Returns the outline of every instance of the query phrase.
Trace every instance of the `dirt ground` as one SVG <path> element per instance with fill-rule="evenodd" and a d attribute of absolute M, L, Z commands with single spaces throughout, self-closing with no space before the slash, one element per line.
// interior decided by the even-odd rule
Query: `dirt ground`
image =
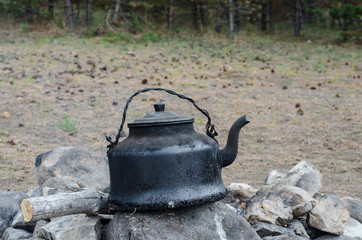
<path fill-rule="evenodd" d="M 115 136 L 120 123 L 126 99 L 136 91 L 148 87 L 161 87 L 174 90 L 192 98 L 203 108 L 208 110 L 219 134 L 220 147 L 224 146 L 230 126 L 240 116 L 246 114 L 251 123 L 241 130 L 238 156 L 234 163 L 222 171 L 225 184 L 233 182 L 244 182 L 256 187 L 262 185 L 269 172 L 274 169 L 284 173 L 301 161 L 311 161 L 323 177 L 323 192 L 335 191 L 341 196 L 362 197 L 362 106 L 362 61 L 361 48 L 352 44 L 340 46 L 312 41 L 298 41 L 282 40 L 275 37 L 247 34 L 237 37 L 233 43 L 210 36 L 206 37 L 181 37 L 156 43 L 123 43 L 115 41 L 110 37 L 84 38 L 73 36 L 53 36 L 45 34 L 22 34 L 14 31 L 0 30 L 0 190 L 26 190 L 36 186 L 34 166 L 36 156 L 57 147 L 72 145 L 89 148 L 106 154 L 105 134 Z M 143 117 L 147 112 L 153 111 L 152 105 L 159 100 L 165 100 L 167 109 L 180 114 L 194 117 L 197 131 L 204 132 L 205 118 L 189 103 L 166 93 L 150 92 L 136 97 L 130 105 L 127 122 Z M 73 125 L 74 133 L 66 132 L 66 127 Z M 61 126 L 64 115 L 68 116 L 68 121 Z"/>

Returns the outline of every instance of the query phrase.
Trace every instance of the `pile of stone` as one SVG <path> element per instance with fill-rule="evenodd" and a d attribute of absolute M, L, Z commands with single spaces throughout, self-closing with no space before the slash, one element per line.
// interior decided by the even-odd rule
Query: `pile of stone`
<path fill-rule="evenodd" d="M 266 239 L 316 239 L 320 240 L 331 239 L 341 240 L 348 239 L 362 239 L 362 201 L 348 197 L 340 199 L 335 193 L 331 193 L 321 194 L 321 174 L 308 162 L 300 162 L 285 174 L 280 173 L 274 170 L 270 173 L 263 186 L 258 190 L 246 184 L 242 184 L 234 183 L 229 186 L 229 190 L 233 195 L 234 201 L 238 202 L 239 211 L 244 217 L 253 227 L 261 238 Z"/>
<path fill-rule="evenodd" d="M 216 239 L 225 240 L 244 239 L 248 240 L 259 239 L 317 239 L 321 240 L 332 239 L 362 239 L 362 203 L 359 199 L 347 198 L 339 199 L 337 195 L 333 193 L 321 194 L 321 175 L 314 169 L 313 165 L 307 162 L 301 162 L 285 174 L 272 171 L 266 180 L 266 184 L 258 190 L 242 183 L 234 183 L 229 186 L 229 195 L 225 200 L 215 203 L 189 208 L 160 211 L 127 213 L 121 212 L 113 214 L 102 212 L 87 214 L 80 212 L 75 213 L 64 212 L 60 213 L 50 207 L 55 205 L 43 205 L 43 210 L 50 213 L 38 216 L 32 220 L 23 220 L 28 213 L 21 210 L 20 206 L 22 202 L 39 199 L 61 199 L 88 191 L 102 192 L 106 197 L 109 190 L 109 174 L 107 158 L 88 150 L 72 147 L 61 147 L 38 156 L 35 163 L 36 169 L 36 175 L 39 187 L 26 193 L 6 191 L 0 193 L 0 236 L 3 240 L 24 239 L 70 240 L 129 239 L 139 240 L 154 239 Z M 67 203 L 64 209 L 76 209 L 76 204 Z"/>

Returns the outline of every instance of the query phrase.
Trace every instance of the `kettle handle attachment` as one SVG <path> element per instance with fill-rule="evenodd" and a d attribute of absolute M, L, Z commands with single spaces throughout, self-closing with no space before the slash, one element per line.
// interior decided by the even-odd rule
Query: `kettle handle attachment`
<path fill-rule="evenodd" d="M 202 109 L 198 106 L 197 105 L 194 100 L 181 94 L 175 92 L 171 90 L 162 88 L 147 88 L 140 90 L 135 93 L 127 100 L 123 113 L 122 121 L 117 134 L 115 141 L 112 141 L 111 137 L 106 135 L 106 140 L 111 144 L 107 145 L 107 149 L 111 149 L 118 143 L 122 132 L 126 117 L 126 112 L 128 108 L 129 103 L 131 102 L 134 97 L 142 93 L 147 92 L 152 90 L 157 91 L 164 91 L 172 95 L 178 96 L 179 98 L 187 100 L 193 104 L 202 114 L 206 116 L 208 120 L 206 124 L 206 134 L 217 142 L 218 141 L 214 138 L 218 135 L 213 124 L 211 124 L 211 118 L 206 110 Z"/>

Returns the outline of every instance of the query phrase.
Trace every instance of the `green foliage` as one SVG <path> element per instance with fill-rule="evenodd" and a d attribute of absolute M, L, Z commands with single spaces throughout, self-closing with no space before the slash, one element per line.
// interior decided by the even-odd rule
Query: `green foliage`
<path fill-rule="evenodd" d="M 357 17 L 357 10 L 356 6 L 349 3 L 347 3 L 343 5 L 343 9 L 342 18 L 346 20 L 352 19 L 356 17 Z"/>
<path fill-rule="evenodd" d="M 177 34 L 180 34 L 181 32 L 181 28 L 180 27 L 176 27 L 172 30 Z"/>
<path fill-rule="evenodd" d="M 139 42 L 156 42 L 160 40 L 160 36 L 154 32 L 164 32 L 168 23 L 169 1 L 144 0 L 132 1 L 122 1 L 121 11 L 118 20 L 113 24 L 114 1 L 99 0 L 101 1 L 92 1 L 92 25 L 87 27 L 87 37 L 103 35 L 109 32 L 121 32 L 107 37 L 106 41 L 111 43 L 122 42 L 135 42 L 137 35 L 141 35 Z M 171 28 L 167 31 L 170 37 L 174 34 L 183 34 L 193 33 L 206 35 L 211 32 L 215 34 L 215 25 L 221 25 L 221 33 L 225 35 L 229 33 L 228 18 L 228 1 L 201 1 L 189 0 L 187 1 L 173 1 Z M 15 23 L 23 22 L 26 18 L 29 22 L 48 24 L 51 18 L 51 26 L 57 28 L 65 28 L 65 20 L 63 4 L 55 4 L 53 8 L 49 8 L 51 1 L 45 0 L 0 0 L 0 17 L 6 20 L 15 19 Z M 355 29 L 360 26 L 362 8 L 360 0 L 333 0 L 326 3 L 322 1 L 310 1 L 302 0 L 305 20 L 310 15 L 312 25 L 318 23 L 324 26 L 328 19 L 332 19 L 334 25 L 336 19 L 341 29 L 348 30 Z M 234 12 L 234 30 L 240 22 L 241 33 L 247 34 L 260 30 L 261 5 L 262 1 L 234 1 L 234 6 L 239 10 Z M 286 30 L 292 35 L 294 23 L 285 19 L 293 19 L 294 9 L 293 3 L 287 4 L 287 1 L 274 1 L 272 9 L 273 15 L 276 25 L 285 21 L 286 29 L 274 28 L 277 32 Z M 72 4 L 75 27 L 85 28 L 86 1 L 72 0 Z M 29 31 L 30 27 L 23 24 L 20 27 L 23 32 Z"/>
<path fill-rule="evenodd" d="M 98 26 L 92 25 L 92 27 L 91 25 L 87 31 L 86 36 L 89 37 L 101 36 L 105 34 L 106 32 L 102 26 Z"/>
<path fill-rule="evenodd" d="M 77 125 L 75 121 L 69 118 L 70 117 L 66 114 L 65 113 L 61 119 L 58 119 L 58 126 L 62 131 L 72 133 L 76 133 L 77 131 Z"/>
<path fill-rule="evenodd" d="M 133 28 L 135 31 L 139 32 L 143 32 L 143 28 L 140 21 L 137 17 L 135 17 L 132 22 Z"/>
<path fill-rule="evenodd" d="M 24 14 L 24 12 L 21 1 L 7 0 L 0 0 L 0 13 L 2 16 L 6 14 L 8 14 L 12 16 L 16 16 L 17 17 L 23 14 Z"/>
<path fill-rule="evenodd" d="M 45 18 L 49 18 L 49 13 L 43 0 L 34 0 L 30 1 L 26 0 L 0 0 L 0 17 L 8 16 L 8 17 L 21 19 L 32 18 L 35 14 L 40 19 Z M 28 17 L 27 14 L 32 14 Z"/>
<path fill-rule="evenodd" d="M 135 42 L 143 43 L 154 42 L 158 42 L 162 39 L 162 35 L 160 32 L 156 33 L 149 31 L 148 32 L 144 34 L 139 38 L 138 39 L 134 36 L 130 34 L 124 32 L 114 33 L 110 33 L 103 39 L 107 42 L 112 43 L 137 43 Z"/>
<path fill-rule="evenodd" d="M 359 17 L 360 17 L 359 11 L 360 13 L 360 9 L 358 6 L 351 3 L 345 3 L 343 4 L 338 4 L 332 5 L 330 9 L 329 10 L 329 14 L 332 19 L 338 20 L 342 19 L 346 22 L 350 22 Z"/>
<path fill-rule="evenodd" d="M 345 42 L 349 40 L 354 37 L 357 38 L 357 39 L 362 37 L 362 31 L 357 31 L 358 30 L 354 31 L 344 31 L 340 32 L 340 36 L 338 40 L 340 43 Z"/>
<path fill-rule="evenodd" d="M 314 14 L 317 18 L 319 23 L 324 24 L 326 23 L 326 19 L 324 15 L 322 10 L 320 9 L 314 9 L 313 12 Z"/>
<path fill-rule="evenodd" d="M 22 32 L 27 32 L 29 29 L 29 25 L 25 23 L 21 23 L 19 26 Z"/>
<path fill-rule="evenodd" d="M 343 9 L 340 7 L 336 5 L 332 5 L 330 9 L 329 8 L 329 13 L 332 19 L 335 19 L 342 18 L 343 14 Z"/>
<path fill-rule="evenodd" d="M 141 37 L 140 41 L 148 43 L 146 42 L 158 42 L 161 38 L 160 32 L 156 34 L 152 32 L 148 32 L 146 33 Z"/>
<path fill-rule="evenodd" d="M 107 35 L 109 36 L 105 38 L 105 41 L 112 43 L 117 43 L 122 42 L 131 43 L 135 42 L 135 40 L 134 36 L 124 32 L 121 32 L 117 33 L 111 33 Z"/>
<path fill-rule="evenodd" d="M 257 28 L 255 25 L 248 23 L 245 28 L 246 31 L 251 32 L 255 32 Z"/>
<path fill-rule="evenodd" d="M 3 1 L 4 0 L 1 0 L 0 3 L 0 13 L 4 13 L 5 11 L 5 5 Z"/>

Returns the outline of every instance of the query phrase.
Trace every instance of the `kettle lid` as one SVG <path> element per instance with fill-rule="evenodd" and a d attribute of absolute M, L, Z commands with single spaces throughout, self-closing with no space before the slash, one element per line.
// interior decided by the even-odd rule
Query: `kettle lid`
<path fill-rule="evenodd" d="M 178 115 L 170 111 L 164 111 L 165 109 L 165 103 L 161 102 L 154 104 L 154 106 L 155 112 L 153 112 L 146 114 L 144 118 L 135 120 L 133 123 L 128 123 L 128 128 L 137 127 L 157 126 L 164 125 L 170 125 L 186 123 L 193 123 L 195 118 L 191 118 L 180 115 Z"/>

